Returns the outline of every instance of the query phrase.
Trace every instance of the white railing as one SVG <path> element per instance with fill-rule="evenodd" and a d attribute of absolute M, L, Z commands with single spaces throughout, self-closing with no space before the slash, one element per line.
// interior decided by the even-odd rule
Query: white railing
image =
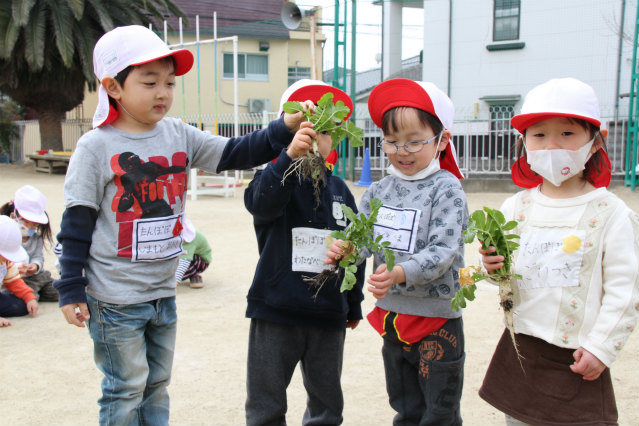
<path fill-rule="evenodd" d="M 460 166 L 465 175 L 510 175 L 510 168 L 516 159 L 515 144 L 518 135 L 504 122 L 500 128 L 489 121 L 460 121 L 454 123 L 453 140 L 457 150 Z M 369 118 L 359 118 L 356 122 L 364 131 L 364 147 L 354 149 L 354 165 L 355 175 L 358 179 L 361 172 L 365 148 L 369 148 L 371 172 L 383 173 L 388 161 L 378 146 L 382 133 Z M 619 120 L 617 125 L 609 118 L 601 121 L 609 131 L 607 142 L 608 153 L 612 164 L 614 175 L 623 175 L 625 171 L 627 120 Z M 22 139 L 21 144 L 17 144 L 12 151 L 12 161 L 17 163 L 24 162 L 28 155 L 40 149 L 40 135 L 37 121 L 20 121 Z M 214 115 L 192 116 L 183 117 L 184 121 L 214 133 L 217 121 L 217 133 L 223 136 L 232 136 L 234 132 L 234 114 L 218 115 L 217 120 Z M 62 124 L 64 150 L 73 151 L 79 137 L 91 128 L 91 119 L 64 120 Z M 276 113 L 256 114 L 239 114 L 239 134 L 242 135 L 263 127 L 276 117 Z M 347 161 L 347 178 L 350 178 L 350 161 Z"/>

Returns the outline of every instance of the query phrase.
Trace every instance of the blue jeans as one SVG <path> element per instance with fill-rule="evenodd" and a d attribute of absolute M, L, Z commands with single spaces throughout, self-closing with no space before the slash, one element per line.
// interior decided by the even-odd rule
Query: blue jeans
<path fill-rule="evenodd" d="M 169 425 L 169 397 L 167 387 L 169 385 L 174 353 L 177 323 L 175 297 L 159 299 L 143 303 L 127 305 L 116 305 L 103 302 L 87 295 L 90 313 L 89 330 L 94 343 L 94 361 L 105 377 L 102 381 L 102 396 L 98 401 L 100 408 L 99 421 L 100 425 L 115 425 L 119 426 L 136 425 Z"/>

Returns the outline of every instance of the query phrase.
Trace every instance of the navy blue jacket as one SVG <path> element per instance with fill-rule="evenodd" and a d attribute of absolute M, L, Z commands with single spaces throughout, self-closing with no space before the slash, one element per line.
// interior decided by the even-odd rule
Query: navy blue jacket
<path fill-rule="evenodd" d="M 297 176 L 289 176 L 282 186 L 283 176 L 291 161 L 284 149 L 275 163 L 269 163 L 264 170 L 257 171 L 254 178 L 245 191 L 244 197 L 245 205 L 253 216 L 260 257 L 248 296 L 247 317 L 294 325 L 315 326 L 333 329 L 345 329 L 347 320 L 362 320 L 361 303 L 363 296 L 362 289 L 364 280 L 365 264 L 359 265 L 356 284 L 351 291 L 340 292 L 341 278 L 327 281 L 319 292 L 303 280 L 303 276 L 313 276 L 315 273 L 292 271 L 292 228 L 301 227 L 334 230 L 345 229 L 345 221 L 338 225 L 337 220 L 347 220 L 341 214 L 340 204 L 345 204 L 357 212 L 356 202 L 345 182 L 327 170 L 326 185 L 321 191 L 321 202 L 317 205 L 313 191 L 312 183 L 308 180 L 300 182 Z"/>

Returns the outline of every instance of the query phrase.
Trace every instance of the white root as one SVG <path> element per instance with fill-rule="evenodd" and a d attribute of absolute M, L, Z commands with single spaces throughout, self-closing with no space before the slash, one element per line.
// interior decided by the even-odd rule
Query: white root
<path fill-rule="evenodd" d="M 513 316 L 513 308 L 514 308 L 512 284 L 510 279 L 507 278 L 499 281 L 499 290 L 500 304 L 503 310 L 507 328 L 509 331 L 513 344 L 521 365 L 521 358 L 515 338 Z"/>

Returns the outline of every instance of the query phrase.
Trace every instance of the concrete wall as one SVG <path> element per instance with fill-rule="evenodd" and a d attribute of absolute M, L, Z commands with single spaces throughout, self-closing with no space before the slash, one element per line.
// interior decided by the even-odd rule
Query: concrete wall
<path fill-rule="evenodd" d="M 526 43 L 524 49 L 489 51 L 485 46 L 510 42 L 493 42 L 493 0 L 425 0 L 424 5 L 424 54 L 423 79 L 432 81 L 446 91 L 449 72 L 448 50 L 449 30 L 449 8 L 452 3 L 452 30 L 450 76 L 450 93 L 456 108 L 456 119 L 488 119 L 488 104 L 479 98 L 486 96 L 518 95 L 522 98 L 516 106 L 518 111 L 525 95 L 534 86 L 555 77 L 575 77 L 593 86 L 599 97 L 603 116 L 613 116 L 616 97 L 617 66 L 622 0 L 522 0 L 520 14 L 520 38 L 513 41 Z M 627 37 L 623 42 L 619 93 L 629 93 L 633 40 L 637 3 L 627 1 L 624 32 Z M 620 116 L 628 115 L 627 97 L 620 102 Z"/>

